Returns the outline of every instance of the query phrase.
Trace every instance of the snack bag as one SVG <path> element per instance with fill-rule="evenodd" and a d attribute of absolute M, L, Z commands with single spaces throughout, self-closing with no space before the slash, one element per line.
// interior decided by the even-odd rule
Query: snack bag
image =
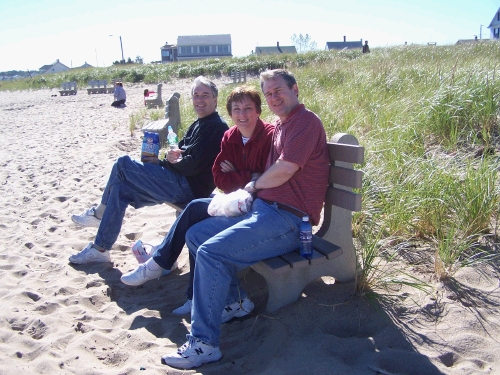
<path fill-rule="evenodd" d="M 153 156 L 158 157 L 159 153 L 160 146 L 159 137 L 158 133 L 148 132 L 144 132 L 144 134 L 141 152 L 141 161 L 144 161 L 143 157 L 149 157 Z"/>

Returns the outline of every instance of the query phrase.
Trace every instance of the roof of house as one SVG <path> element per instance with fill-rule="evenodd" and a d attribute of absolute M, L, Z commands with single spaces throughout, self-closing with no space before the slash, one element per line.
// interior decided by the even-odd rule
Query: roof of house
<path fill-rule="evenodd" d="M 175 44 L 168 44 L 168 42 L 166 42 L 164 46 L 160 47 L 162 49 L 166 49 L 177 48 L 177 45 Z"/>
<path fill-rule="evenodd" d="M 78 68 L 91 68 L 94 67 L 86 62 L 81 66 L 79 67 L 75 67 Z"/>
<path fill-rule="evenodd" d="M 40 68 L 39 71 L 45 71 L 53 67 L 58 64 L 61 65 L 69 70 L 70 68 L 60 62 L 58 58 L 55 62 L 49 65 L 45 65 Z"/>
<path fill-rule="evenodd" d="M 327 42 L 326 45 L 328 49 L 328 50 L 335 49 L 354 48 L 363 48 L 362 41 L 347 41 L 345 42 Z"/>
<path fill-rule="evenodd" d="M 496 28 L 500 27 L 500 22 L 499 18 L 500 18 L 498 14 L 500 13 L 500 7 L 497 12 L 495 14 L 488 28 Z"/>
<path fill-rule="evenodd" d="M 222 45 L 231 44 L 231 34 L 220 34 L 218 35 L 202 35 L 182 36 L 178 36 L 177 43 L 178 46 L 182 46 L 205 45 Z"/>
<path fill-rule="evenodd" d="M 268 55 L 287 54 L 296 54 L 297 52 L 296 47 L 294 46 L 266 46 L 262 47 L 259 46 L 255 47 L 255 53 L 259 55 Z"/>

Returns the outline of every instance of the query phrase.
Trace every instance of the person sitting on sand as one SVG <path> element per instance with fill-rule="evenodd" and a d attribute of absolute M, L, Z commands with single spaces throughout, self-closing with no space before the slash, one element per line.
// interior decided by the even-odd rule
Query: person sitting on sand
<path fill-rule="evenodd" d="M 221 151 L 217 157 L 212 169 L 216 186 L 225 193 L 229 193 L 245 187 L 248 182 L 259 177 L 263 173 L 271 145 L 274 125 L 263 122 L 259 117 L 261 113 L 261 99 L 259 93 L 253 88 L 244 86 L 235 88 L 228 96 L 226 106 L 227 110 L 235 125 L 224 134 L 221 146 Z M 185 243 L 185 234 L 191 226 L 209 217 L 207 210 L 212 198 L 192 200 L 175 221 L 161 244 L 157 247 L 152 257 L 132 271 L 121 276 L 121 281 L 127 285 L 138 286 L 149 280 L 159 278 L 165 270 L 171 270 L 182 250 Z M 223 323 L 236 316 L 240 317 L 248 314 L 253 308 L 253 304 L 247 297 L 243 303 L 243 310 L 239 306 L 239 296 L 229 296 L 224 312 Z M 187 314 L 191 312 L 191 304 L 193 292 L 192 285 L 192 277 L 195 265 L 194 258 L 190 255 L 190 282 L 187 292 L 187 302 L 182 306 L 174 310 L 173 314 Z"/>
<path fill-rule="evenodd" d="M 116 82 L 115 86 L 114 95 L 114 99 L 115 101 L 110 105 L 114 107 L 119 107 L 125 104 L 126 98 L 126 94 L 124 89 L 123 88 L 123 83 L 121 82 Z"/>
<path fill-rule="evenodd" d="M 99 205 L 94 206 L 82 213 L 71 217 L 75 223 L 82 226 L 99 228 L 94 241 L 89 243 L 82 251 L 69 257 L 70 263 L 81 264 L 110 261 L 110 250 L 118 237 L 127 206 L 130 205 L 137 209 L 141 207 L 164 203 L 185 203 L 197 198 L 208 197 L 215 188 L 212 172 L 212 167 L 216 157 L 220 151 L 221 140 L 228 126 L 216 111 L 218 91 L 216 85 L 201 75 L 194 80 L 191 90 L 193 106 L 198 118 L 187 130 L 183 139 L 179 142 L 177 150 L 169 150 L 164 161 L 154 156 L 143 158 L 144 162 L 134 160 L 128 156 L 119 157 L 113 167 Z M 184 156 L 178 161 L 180 152 Z"/>
<path fill-rule="evenodd" d="M 222 356 L 219 346 L 221 332 L 222 314 L 228 295 L 241 295 L 241 309 L 246 293 L 237 286 L 237 272 L 262 260 L 281 255 L 299 247 L 299 229 L 303 216 L 308 215 L 314 226 L 318 224 L 328 183 L 329 159 L 325 130 L 318 116 L 301 105 L 298 98 L 299 91 L 294 75 L 283 69 L 265 71 L 260 75 L 261 87 L 271 111 L 279 117 L 273 137 L 273 142 L 266 165 L 266 171 L 256 180 L 251 180 L 244 189 L 257 195 L 249 212 L 237 217 L 213 216 L 193 225 L 186 233 L 186 244 L 196 263 L 193 282 L 193 297 L 191 313 L 191 333 L 187 335 L 188 341 L 175 351 L 162 357 L 162 363 L 176 368 L 189 369 L 220 360 Z"/>

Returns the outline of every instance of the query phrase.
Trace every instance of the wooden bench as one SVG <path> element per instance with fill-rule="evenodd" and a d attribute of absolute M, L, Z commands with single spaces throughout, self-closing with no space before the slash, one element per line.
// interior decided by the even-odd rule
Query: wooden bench
<path fill-rule="evenodd" d="M 91 94 L 108 93 L 107 82 L 107 80 L 91 80 L 87 83 L 92 87 L 88 88 L 87 87 L 87 92 L 89 95 Z M 113 90 L 114 92 L 114 87 Z"/>
<path fill-rule="evenodd" d="M 144 100 L 147 108 L 155 108 L 163 106 L 162 97 L 162 83 L 158 83 L 157 86 L 156 93 L 147 97 L 146 96 Z"/>
<path fill-rule="evenodd" d="M 361 211 L 361 194 L 353 193 L 352 188 L 362 188 L 362 171 L 353 169 L 353 163 L 361 165 L 364 161 L 364 149 L 353 135 L 338 133 L 328 143 L 330 159 L 329 185 L 325 198 L 323 222 L 320 228 L 313 236 L 313 255 L 310 260 L 303 258 L 300 254 L 298 249 L 282 256 L 272 258 L 261 261 L 250 268 L 264 277 L 268 286 L 269 294 L 266 308 L 267 312 L 274 312 L 285 305 L 298 300 L 305 286 L 315 279 L 324 276 L 330 276 L 335 278 L 336 282 L 346 282 L 354 280 L 357 272 L 357 260 L 352 235 L 352 211 Z"/>
<path fill-rule="evenodd" d="M 284 255 L 264 260 L 252 265 L 251 269 L 263 276 L 268 286 L 268 298 L 266 310 L 271 313 L 288 304 L 297 301 L 305 287 L 312 281 L 323 276 L 330 276 L 335 278 L 336 282 L 348 282 L 355 279 L 357 271 L 357 258 L 352 236 L 352 211 L 360 212 L 362 198 L 361 194 L 353 192 L 352 188 L 362 188 L 362 171 L 353 168 L 353 164 L 362 164 L 364 160 L 364 148 L 360 146 L 356 138 L 350 134 L 338 133 L 328 143 L 330 159 L 329 184 L 325 197 L 323 216 L 323 221 L 319 229 L 313 236 L 313 254 L 310 260 L 302 257 L 297 249 Z M 177 215 L 185 208 L 187 204 L 167 204 L 177 210 Z M 246 274 L 244 269 L 240 275 Z"/>
<path fill-rule="evenodd" d="M 230 76 L 234 83 L 246 82 L 246 71 L 244 71 L 234 70 L 233 72 L 232 70 Z"/>
<path fill-rule="evenodd" d="M 168 126 L 172 126 L 173 131 L 177 134 L 180 124 L 180 111 L 179 102 L 180 94 L 176 92 L 169 99 L 166 103 L 165 110 L 165 118 L 160 120 L 152 121 L 144 125 L 141 130 L 143 131 L 154 132 L 159 134 L 161 148 L 165 146 L 167 131 Z"/>
<path fill-rule="evenodd" d="M 73 82 L 63 82 L 61 85 L 62 90 L 59 90 L 59 92 L 61 96 L 72 95 L 76 95 L 77 91 L 77 87 L 76 82 L 72 81 Z"/>

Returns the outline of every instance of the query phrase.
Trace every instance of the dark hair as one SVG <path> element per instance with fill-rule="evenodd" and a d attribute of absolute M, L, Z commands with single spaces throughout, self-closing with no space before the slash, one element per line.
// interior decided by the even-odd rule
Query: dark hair
<path fill-rule="evenodd" d="M 260 95 L 256 89 L 252 87 L 248 86 L 239 86 L 232 90 L 227 99 L 226 108 L 230 116 L 232 116 L 232 102 L 242 102 L 246 98 L 250 99 L 255 105 L 256 111 L 260 116 L 261 112 L 262 112 L 261 107 L 261 100 Z"/>
<path fill-rule="evenodd" d="M 148 88 L 147 90 L 146 88 L 144 91 L 144 96 L 148 96 L 149 92 Z"/>
<path fill-rule="evenodd" d="M 276 69 L 272 70 L 267 70 L 261 73 L 260 76 L 260 82 L 261 90 L 263 90 L 264 82 L 268 80 L 273 79 L 273 80 L 279 77 L 283 78 L 289 89 L 292 89 L 295 84 L 297 84 L 297 83 L 293 74 L 285 69 Z"/>

